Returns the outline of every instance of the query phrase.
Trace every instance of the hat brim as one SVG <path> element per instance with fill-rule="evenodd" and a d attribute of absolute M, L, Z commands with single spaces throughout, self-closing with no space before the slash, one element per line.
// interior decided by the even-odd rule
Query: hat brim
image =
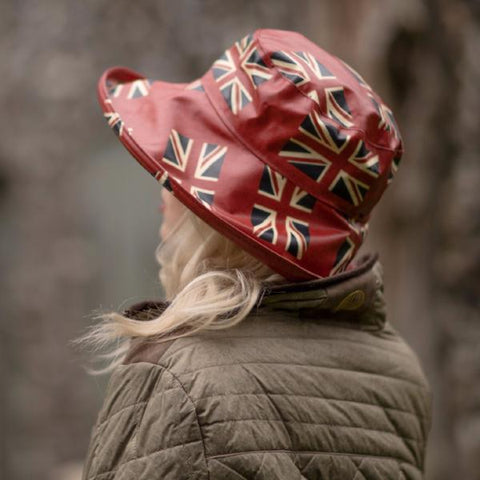
<path fill-rule="evenodd" d="M 258 204 L 257 188 L 251 188 L 252 179 L 260 183 L 265 173 L 265 164 L 236 140 L 225 126 L 205 94 L 200 79 L 187 83 L 174 83 L 149 79 L 127 68 L 115 67 L 104 72 L 98 83 L 98 98 L 107 121 L 129 152 L 151 175 L 205 222 L 290 281 L 301 281 L 328 276 L 329 272 L 319 272 L 304 266 L 309 262 L 298 262 L 299 255 L 312 255 L 312 267 L 315 255 L 326 255 L 335 258 L 341 245 L 348 240 L 352 230 L 346 219 L 335 210 L 317 202 L 315 220 L 305 212 L 309 222 L 309 238 L 302 237 L 302 222 L 301 211 L 297 222 L 284 223 L 283 227 L 268 232 L 268 198 L 264 198 L 263 207 Z M 265 227 L 263 237 L 253 230 L 252 210 L 258 207 L 261 215 L 265 214 Z M 308 252 L 300 251 L 303 242 L 308 242 Z M 295 186 L 286 179 L 286 187 L 294 190 Z M 290 237 L 286 237 L 290 227 Z"/>

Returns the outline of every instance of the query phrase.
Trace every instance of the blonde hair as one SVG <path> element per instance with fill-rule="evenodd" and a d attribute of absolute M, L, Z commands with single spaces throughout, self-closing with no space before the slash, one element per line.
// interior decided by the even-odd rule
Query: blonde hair
<path fill-rule="evenodd" d="M 212 330 L 229 328 L 241 322 L 253 309 L 266 285 L 286 282 L 285 278 L 280 275 L 212 228 L 189 210 L 183 206 L 184 213 L 165 240 L 159 244 L 155 252 L 156 259 L 160 266 L 159 279 L 165 292 L 167 307 L 158 317 L 147 320 L 137 320 L 115 312 L 95 314 L 93 318 L 101 321 L 88 329 L 86 333 L 72 342 L 77 345 L 93 347 L 94 352 L 110 347 L 110 352 L 97 356 L 108 361 L 105 368 L 95 370 L 87 369 L 89 373 L 95 375 L 109 372 L 123 362 L 134 338 L 142 337 L 148 341 L 161 341 L 193 334 L 202 330 Z"/>

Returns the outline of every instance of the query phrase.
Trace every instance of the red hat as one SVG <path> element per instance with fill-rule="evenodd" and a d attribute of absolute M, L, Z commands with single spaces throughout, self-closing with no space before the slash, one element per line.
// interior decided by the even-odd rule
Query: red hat
<path fill-rule="evenodd" d="M 391 111 L 357 72 L 336 57 L 328 53 L 299 33 L 285 30 L 260 29 L 244 37 L 221 55 L 203 76 L 189 83 L 172 83 L 147 79 L 134 71 L 118 67 L 107 70 L 100 79 L 98 86 L 99 101 L 109 124 L 135 159 L 187 207 L 207 223 L 289 280 L 298 281 L 333 275 L 346 269 L 365 237 L 370 213 L 395 173 L 402 154 L 402 141 Z"/>

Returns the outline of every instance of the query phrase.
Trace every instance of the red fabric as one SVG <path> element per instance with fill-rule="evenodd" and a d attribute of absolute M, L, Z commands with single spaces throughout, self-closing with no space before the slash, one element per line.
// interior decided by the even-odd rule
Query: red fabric
<path fill-rule="evenodd" d="M 346 269 L 360 246 L 366 233 L 370 213 L 394 174 L 402 153 L 402 142 L 391 111 L 356 72 L 300 34 L 289 31 L 261 29 L 241 39 L 219 57 L 202 77 L 190 83 L 172 83 L 148 80 L 138 73 L 119 67 L 107 70 L 100 79 L 98 86 L 99 100 L 108 122 L 137 161 L 180 200 L 206 222 L 288 279 L 297 281 L 333 275 Z"/>

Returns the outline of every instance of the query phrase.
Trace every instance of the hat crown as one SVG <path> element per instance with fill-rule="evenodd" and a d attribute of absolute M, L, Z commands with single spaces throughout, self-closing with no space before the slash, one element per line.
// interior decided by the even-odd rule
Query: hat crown
<path fill-rule="evenodd" d="M 212 63 L 211 68 L 202 78 L 207 95 L 232 132 L 261 159 L 277 172 L 295 182 L 304 190 L 350 217 L 365 221 L 394 175 L 403 151 L 402 139 L 392 112 L 359 73 L 340 59 L 327 52 L 298 32 L 261 28 L 237 41 Z"/>

